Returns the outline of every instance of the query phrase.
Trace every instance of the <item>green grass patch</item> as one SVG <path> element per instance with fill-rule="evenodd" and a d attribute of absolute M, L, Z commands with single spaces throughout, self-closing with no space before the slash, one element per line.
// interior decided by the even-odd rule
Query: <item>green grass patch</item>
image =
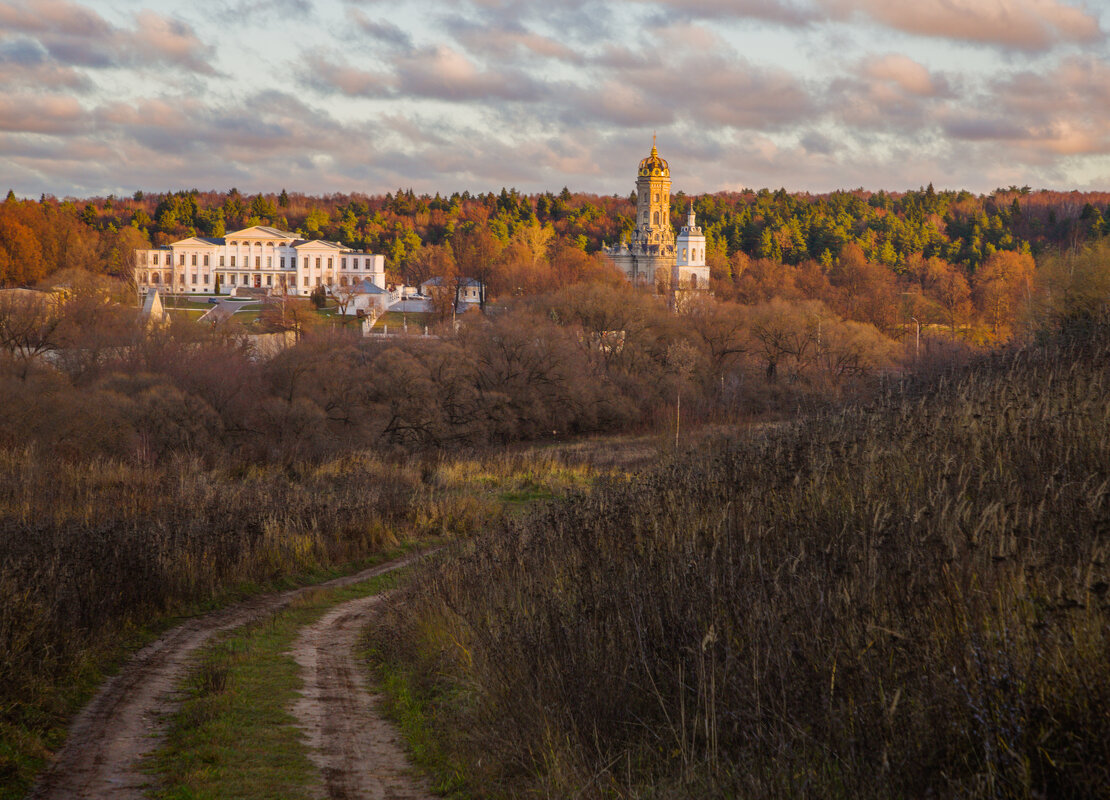
<path fill-rule="evenodd" d="M 399 312 L 387 311 L 377 318 L 373 327 L 375 330 L 384 329 L 387 325 L 391 331 L 398 333 L 403 332 L 406 322 L 410 333 L 423 333 L 425 326 L 430 326 L 434 323 L 433 314 L 425 312 Z"/>
<path fill-rule="evenodd" d="M 279 612 L 262 621 L 234 631 L 200 650 L 182 688 L 187 698 L 173 717 L 166 743 L 147 760 L 146 768 L 157 786 L 149 796 L 163 800 L 240 798 L 244 800 L 280 797 L 289 800 L 313 797 L 312 788 L 319 778 L 290 711 L 303 684 L 299 670 L 289 651 L 302 628 L 320 618 L 328 609 L 344 601 L 375 594 L 395 587 L 404 577 L 397 570 L 345 588 L 309 591 Z"/>
<path fill-rule="evenodd" d="M 472 796 L 467 788 L 467 775 L 464 762 L 454 756 L 452 748 L 444 746 L 443 725 L 437 723 L 437 709 L 460 699 L 444 695 L 446 685 L 422 687 L 418 682 L 416 674 L 397 661 L 384 658 L 376 647 L 368 644 L 364 650 L 370 668 L 371 679 L 383 696 L 382 708 L 386 717 L 396 725 L 402 734 L 408 753 L 414 764 L 430 777 L 433 791 L 453 800 L 469 800 Z"/>

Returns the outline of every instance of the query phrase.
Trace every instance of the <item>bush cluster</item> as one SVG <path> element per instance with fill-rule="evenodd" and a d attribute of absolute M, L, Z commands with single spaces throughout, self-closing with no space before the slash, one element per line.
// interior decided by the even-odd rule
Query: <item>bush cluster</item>
<path fill-rule="evenodd" d="M 610 482 L 480 538 L 414 584 L 375 640 L 385 661 L 411 673 L 437 724 L 444 763 L 460 763 L 476 796 L 621 797 L 1097 797 L 1110 785 L 1110 568 L 1110 325 L 1102 323 L 1044 346 L 998 355 L 954 379 L 893 394 L 874 408 L 816 418 L 677 457 L 644 476 Z"/>

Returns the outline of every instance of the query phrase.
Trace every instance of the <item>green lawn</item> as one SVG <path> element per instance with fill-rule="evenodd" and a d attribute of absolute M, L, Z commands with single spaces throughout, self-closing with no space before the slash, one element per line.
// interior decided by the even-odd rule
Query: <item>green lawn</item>
<path fill-rule="evenodd" d="M 409 312 L 405 313 L 389 311 L 383 314 L 375 321 L 374 330 L 380 330 L 388 326 L 391 332 L 401 333 L 407 320 L 408 333 L 423 333 L 424 327 L 432 325 L 434 321 L 432 313 L 422 312 Z"/>

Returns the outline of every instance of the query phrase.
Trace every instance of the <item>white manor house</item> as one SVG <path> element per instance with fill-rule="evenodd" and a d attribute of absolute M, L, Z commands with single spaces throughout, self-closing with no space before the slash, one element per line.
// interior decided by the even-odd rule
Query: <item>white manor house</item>
<path fill-rule="evenodd" d="M 191 237 L 161 247 L 136 251 L 135 278 L 140 291 L 145 292 L 155 289 L 177 293 L 231 294 L 241 287 L 277 294 L 309 295 L 316 287 L 332 288 L 368 282 L 385 290 L 385 257 L 354 250 L 340 243 L 321 240 L 305 240 L 292 233 L 265 226 L 255 226 L 229 234 L 223 238 Z"/>

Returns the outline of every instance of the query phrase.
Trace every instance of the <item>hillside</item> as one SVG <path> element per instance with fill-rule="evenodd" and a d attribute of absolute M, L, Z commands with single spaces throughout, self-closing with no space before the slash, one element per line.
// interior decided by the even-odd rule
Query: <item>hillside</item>
<path fill-rule="evenodd" d="M 414 584 L 375 641 L 380 672 L 397 687 L 396 712 L 425 720 L 419 750 L 445 781 L 477 797 L 536 796 L 569 797 L 1096 797 L 1110 784 L 1110 605 L 1107 556 L 1110 517 L 1110 326 L 1102 322 L 1035 347 L 996 355 L 933 384 L 890 394 L 875 406 L 749 433 L 704 451 L 689 452 L 644 475 L 614 481 L 484 535 Z"/>

